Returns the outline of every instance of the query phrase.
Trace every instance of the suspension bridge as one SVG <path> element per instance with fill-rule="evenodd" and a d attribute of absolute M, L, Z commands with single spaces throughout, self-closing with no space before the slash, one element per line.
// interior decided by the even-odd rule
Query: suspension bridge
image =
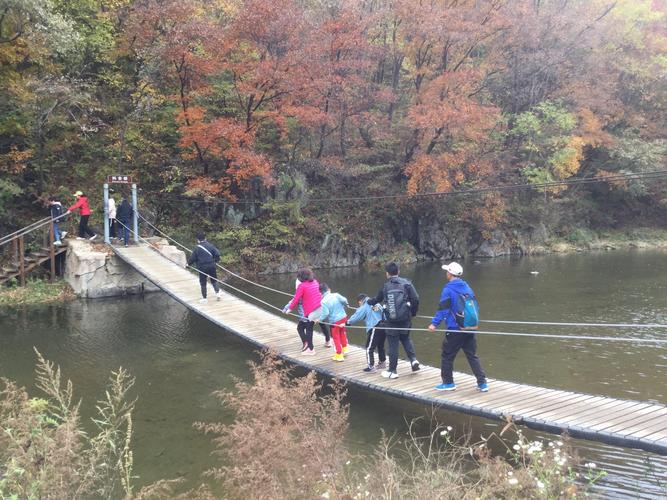
<path fill-rule="evenodd" d="M 131 229 L 134 244 L 128 247 L 110 245 L 107 220 L 105 216 L 105 241 L 118 257 L 178 302 L 223 329 L 246 340 L 259 348 L 273 350 L 282 358 L 294 364 L 372 391 L 417 402 L 432 407 L 455 411 L 496 420 L 509 418 L 514 422 L 534 429 L 558 434 L 566 431 L 570 436 L 667 455 L 667 405 L 659 403 L 617 399 L 603 396 L 551 389 L 506 381 L 489 379 L 490 392 L 477 392 L 474 376 L 456 372 L 457 392 L 443 393 L 434 389 L 441 381 L 439 368 L 423 365 L 420 371 L 412 372 L 408 361 L 398 360 L 399 379 L 384 379 L 377 373 L 365 373 L 360 369 L 367 364 L 363 347 L 351 345 L 345 363 L 332 361 L 330 349 L 317 349 L 314 356 L 302 357 L 302 346 L 295 332 L 295 324 L 284 316 L 279 308 L 224 280 L 218 281 L 225 288 L 220 299 L 201 304 L 199 285 L 191 271 L 163 255 L 149 242 L 138 234 L 138 219 L 184 250 L 190 250 L 155 227 L 135 210 Z M 41 221 L 0 239 L 0 247 L 9 247 L 20 254 L 18 267 L 5 270 L 19 273 L 23 283 L 33 261 L 26 263 L 23 237 L 37 229 L 48 229 L 50 243 L 34 261 L 34 267 L 50 259 L 52 278 L 55 273 L 54 264 L 55 253 L 64 251 L 53 246 L 53 231 L 49 220 Z M 651 343 L 667 347 L 667 339 L 661 339 L 538 334 L 483 331 L 479 334 L 566 338 Z M 225 272 L 249 285 L 288 295 L 292 295 L 251 281 L 220 266 Z M 667 325 L 587 324 L 587 326 L 667 328 Z M 136 186 L 133 185 L 133 204 L 136 208 Z M 546 325 L 576 325 L 569 323 L 539 323 Z M 315 334 L 319 344 L 323 345 L 323 336 Z M 496 323 L 530 324 L 531 322 L 497 322 Z M 108 194 L 105 184 L 105 203 Z"/>
<path fill-rule="evenodd" d="M 280 313 L 280 308 L 256 297 L 224 280 L 218 282 L 230 291 L 223 291 L 220 299 L 201 304 L 199 285 L 191 272 L 161 254 L 146 241 L 138 237 L 138 244 L 130 247 L 112 247 L 117 256 L 181 304 L 225 330 L 234 334 L 263 349 L 271 349 L 288 362 L 365 389 L 409 400 L 432 407 L 455 411 L 496 420 L 511 418 L 513 422 L 538 430 L 559 434 L 565 432 L 573 437 L 641 449 L 667 456 L 667 406 L 659 403 L 616 399 L 603 396 L 551 389 L 499 380 L 489 379 L 490 392 L 478 392 L 475 377 L 462 373 L 455 373 L 458 391 L 451 393 L 438 392 L 434 387 L 441 382 L 440 368 L 422 365 L 421 371 L 412 372 L 408 361 L 399 360 L 398 370 L 400 377 L 394 380 L 384 379 L 379 373 L 365 373 L 360 369 L 367 364 L 363 347 L 351 345 L 344 363 L 332 361 L 330 350 L 318 348 L 314 356 L 301 356 L 302 346 L 295 331 L 295 324 Z M 283 293 L 246 279 L 222 267 L 226 271 L 252 285 Z M 324 343 L 323 335 L 316 334 L 316 346 Z M 649 342 L 667 343 L 667 340 L 644 339 Z M 164 234 L 171 241 L 187 250 L 183 245 Z M 605 337 L 589 337 L 596 340 Z"/>

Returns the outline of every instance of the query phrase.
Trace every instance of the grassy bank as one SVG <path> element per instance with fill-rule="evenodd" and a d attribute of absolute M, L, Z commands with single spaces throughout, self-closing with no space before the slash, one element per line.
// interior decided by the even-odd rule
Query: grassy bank
<path fill-rule="evenodd" d="M 9 287 L 3 288 L 0 292 L 0 306 L 13 306 L 43 304 L 72 300 L 75 296 L 70 286 L 63 280 L 58 280 L 52 284 L 45 280 L 35 279 L 29 279 L 24 288 L 15 283 Z"/>

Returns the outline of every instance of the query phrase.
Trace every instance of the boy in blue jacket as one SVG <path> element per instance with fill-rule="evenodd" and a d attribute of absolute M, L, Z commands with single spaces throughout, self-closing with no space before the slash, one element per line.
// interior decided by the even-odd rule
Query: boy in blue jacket
<path fill-rule="evenodd" d="M 367 332 L 367 337 L 365 346 L 367 366 L 363 370 L 364 372 L 373 373 L 380 369 L 386 369 L 386 356 L 384 348 L 386 333 L 384 329 L 379 327 L 382 319 L 382 309 L 377 307 L 377 311 L 367 303 L 368 299 L 367 295 L 362 293 L 357 296 L 358 308 L 352 316 L 348 319 L 346 324 L 353 324 L 362 321 L 364 321 Z M 376 367 L 374 363 L 374 352 L 377 348 L 379 362 Z"/>
<path fill-rule="evenodd" d="M 478 389 L 483 392 L 489 391 L 486 376 L 476 352 L 476 336 L 473 330 L 461 331 L 461 327 L 457 321 L 456 314 L 460 303 L 459 298 L 463 295 L 468 295 L 476 301 L 474 293 L 468 284 L 460 278 L 464 272 L 462 266 L 455 262 L 445 265 L 441 268 L 446 271 L 447 282 L 441 293 L 439 307 L 428 328 L 431 331 L 435 331 L 437 326 L 446 319 L 446 334 L 442 345 L 441 364 L 441 371 L 442 383 L 436 386 L 435 390 L 452 391 L 457 388 L 453 380 L 453 366 L 454 360 L 459 350 L 463 349 L 469 364 L 477 380 Z"/>

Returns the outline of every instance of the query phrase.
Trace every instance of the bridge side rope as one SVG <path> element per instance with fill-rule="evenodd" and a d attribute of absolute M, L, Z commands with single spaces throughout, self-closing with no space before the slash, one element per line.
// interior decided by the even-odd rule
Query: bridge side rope
<path fill-rule="evenodd" d="M 514 321 L 506 320 L 486 320 L 479 320 L 483 323 L 506 324 L 549 326 L 597 327 L 632 328 L 667 328 L 667 324 L 644 324 L 622 323 L 587 323 L 565 322 Z M 240 275 L 217 263 L 217 267 L 230 275 L 248 283 L 266 290 L 289 297 L 293 297 L 293 294 L 277 289 L 255 282 Z M 154 230 L 190 254 L 193 251 L 179 242 L 165 232 L 154 225 L 139 213 L 137 215 Z M 431 320 L 432 316 L 417 315 L 416 317 L 419 318 Z M 349 309 L 356 310 L 357 308 L 349 305 Z"/>
<path fill-rule="evenodd" d="M 476 330 L 474 333 L 487 335 L 521 337 L 544 338 L 549 338 L 563 340 L 586 340 L 620 342 L 662 344 L 667 344 L 667 339 L 642 339 L 626 337 L 622 338 L 616 337 L 609 337 L 577 335 L 537 334 L 531 333 L 509 332 L 485 331 Z M 226 287 L 244 295 L 266 306 L 271 309 L 295 318 L 300 319 L 300 315 L 290 312 L 284 313 L 282 308 L 276 306 L 230 284 L 206 273 L 202 273 L 210 279 L 213 280 Z M 434 332 L 426 328 L 391 328 L 392 330 L 401 331 L 415 331 L 432 333 L 441 332 L 458 332 L 461 330 L 438 330 Z M 346 328 L 355 329 L 366 330 L 366 326 L 356 325 L 347 325 Z M 153 245 L 145 238 L 137 234 L 137 237 L 146 243 L 149 247 L 153 248 Z M 159 255 L 180 267 L 180 263 L 162 254 Z M 201 273 L 196 267 L 186 264 L 186 267 L 198 273 Z M 327 322 L 318 322 L 330 326 L 340 326 Z M 134 234 L 132 230 L 119 221 L 117 222 Z"/>

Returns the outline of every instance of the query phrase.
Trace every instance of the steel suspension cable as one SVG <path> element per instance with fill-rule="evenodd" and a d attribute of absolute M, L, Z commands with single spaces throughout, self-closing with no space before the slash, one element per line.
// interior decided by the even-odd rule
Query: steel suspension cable
<path fill-rule="evenodd" d="M 475 330 L 474 333 L 485 335 L 539 338 L 547 338 L 565 340 L 584 340 L 637 343 L 667 344 L 667 339 L 645 339 L 626 337 L 607 337 L 583 335 L 568 335 L 546 334 L 523 333 L 517 332 L 503 332 L 479 330 Z M 271 309 L 288 315 L 300 319 L 300 315 L 289 312 L 285 313 L 282 308 L 276 306 L 230 284 L 218 278 L 202 272 L 194 266 L 186 264 L 186 267 L 204 275 L 208 278 L 215 281 L 264 305 Z M 427 328 L 386 328 L 399 331 L 426 332 L 430 333 L 443 332 L 460 332 L 460 330 L 440 330 L 432 331 Z M 366 326 L 346 325 L 346 328 L 366 330 Z M 180 263 L 162 254 L 159 255 L 180 267 Z M 137 237 L 151 246 L 149 241 L 138 234 Z M 327 322 L 318 322 L 330 326 L 340 326 Z M 133 231 L 122 223 L 123 222 L 117 221 L 124 227 L 134 234 Z"/>
<path fill-rule="evenodd" d="M 515 324 L 545 326 L 563 326 L 586 327 L 603 327 L 626 328 L 667 328 L 667 324 L 643 324 L 621 323 L 586 323 L 564 322 L 549 322 L 527 321 L 493 320 L 480 320 L 481 323 L 508 324 Z M 258 283 L 244 277 L 236 273 L 217 263 L 216 266 L 225 272 L 241 280 L 253 285 L 291 298 L 293 294 Z M 137 215 L 153 229 L 186 251 L 190 253 L 193 251 L 188 248 L 163 231 L 158 228 L 139 213 Z M 432 316 L 419 315 L 415 317 L 431 320 Z M 356 310 L 354 306 L 348 306 L 349 309 Z"/>

